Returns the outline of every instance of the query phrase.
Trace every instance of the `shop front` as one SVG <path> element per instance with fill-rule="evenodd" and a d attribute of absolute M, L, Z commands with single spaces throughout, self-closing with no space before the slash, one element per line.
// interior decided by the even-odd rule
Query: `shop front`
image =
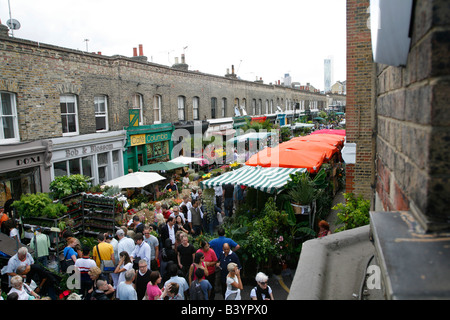
<path fill-rule="evenodd" d="M 52 167 L 51 174 L 52 180 L 58 176 L 78 174 L 82 174 L 91 178 L 92 185 L 97 185 L 120 176 L 124 174 L 123 165 L 124 161 L 123 156 L 124 147 L 126 140 L 126 130 L 89 134 L 77 136 L 56 138 L 51 140 L 53 144 Z"/>
<path fill-rule="evenodd" d="M 173 148 L 172 135 L 175 127 L 170 123 L 164 123 L 145 126 L 130 127 L 126 128 L 126 132 L 127 140 L 125 146 L 126 150 L 124 154 L 124 167 L 127 174 L 130 169 L 134 172 L 139 171 L 140 167 L 149 164 L 171 160 L 171 152 Z"/>
<path fill-rule="evenodd" d="M 50 160 L 51 156 L 51 143 L 46 140 L 32 141 L 34 142 L 20 143 L 0 146 L 0 210 L 4 207 L 8 200 L 19 200 L 21 195 L 31 193 L 44 192 L 48 192 L 51 179 L 50 170 L 51 164 Z"/>

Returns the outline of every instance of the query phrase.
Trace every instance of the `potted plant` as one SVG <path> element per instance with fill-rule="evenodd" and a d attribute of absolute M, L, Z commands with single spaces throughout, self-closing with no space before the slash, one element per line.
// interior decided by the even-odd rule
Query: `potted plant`
<path fill-rule="evenodd" d="M 309 213 L 311 204 L 315 198 L 316 194 L 315 184 L 310 178 L 308 173 L 301 173 L 296 175 L 292 177 L 293 187 L 286 192 L 291 198 L 291 204 L 293 207 L 295 213 L 298 214 Z"/>

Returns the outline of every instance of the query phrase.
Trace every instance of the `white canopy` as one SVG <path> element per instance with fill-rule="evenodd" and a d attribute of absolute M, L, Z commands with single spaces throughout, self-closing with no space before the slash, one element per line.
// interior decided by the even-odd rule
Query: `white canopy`
<path fill-rule="evenodd" d="M 162 176 L 157 173 L 153 172 L 133 172 L 106 182 L 103 184 L 110 186 L 117 186 L 122 189 L 125 188 L 141 188 L 150 184 L 166 179 Z"/>

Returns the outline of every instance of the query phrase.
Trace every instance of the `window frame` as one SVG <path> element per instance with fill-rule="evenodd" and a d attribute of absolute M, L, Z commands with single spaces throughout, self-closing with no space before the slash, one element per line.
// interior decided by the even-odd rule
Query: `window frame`
<path fill-rule="evenodd" d="M 64 99 L 69 98 L 73 98 L 74 106 L 74 113 L 64 113 L 64 115 L 60 109 L 61 114 L 62 130 L 62 136 L 70 136 L 79 135 L 79 131 L 78 110 L 78 100 L 77 95 L 73 94 L 63 94 L 61 95 L 60 96 L 60 105 L 61 107 L 61 103 L 68 103 L 68 101 L 62 101 L 64 97 Z M 68 116 L 69 115 L 73 115 L 71 114 L 75 115 L 75 124 L 76 130 L 72 132 L 64 132 L 64 130 L 63 115 Z"/>
<path fill-rule="evenodd" d="M 217 111 L 217 98 L 215 97 L 211 97 L 211 119 L 216 119 L 217 113 L 216 115 Z"/>
<path fill-rule="evenodd" d="M 200 120 L 200 98 L 198 96 L 194 96 L 192 100 L 193 120 Z"/>
<path fill-rule="evenodd" d="M 186 97 L 181 95 L 177 97 L 177 111 L 178 121 L 186 121 Z"/>
<path fill-rule="evenodd" d="M 139 111 L 139 125 L 144 125 L 143 105 L 143 98 L 142 94 L 136 93 L 135 93 L 132 98 L 133 103 L 132 108 L 133 109 L 138 109 Z"/>
<path fill-rule="evenodd" d="M 161 115 L 162 100 L 162 96 L 161 95 L 155 94 L 153 97 L 153 120 L 154 124 L 160 124 L 162 120 Z M 158 118 L 158 120 L 155 119 Z"/>
<path fill-rule="evenodd" d="M 109 131 L 108 111 L 108 99 L 106 95 L 98 95 L 94 96 L 94 107 L 96 128 L 96 132 L 105 132 Z M 105 120 L 105 129 L 98 129 L 97 126 L 97 118 L 104 118 Z M 98 103 L 98 99 L 102 99 L 104 100 L 100 102 L 103 102 L 105 106 L 105 110 L 103 111 L 98 111 L 97 108 Z"/>
<path fill-rule="evenodd" d="M 19 142 L 20 140 L 19 129 L 17 109 L 17 105 L 16 94 L 12 92 L 4 91 L 0 91 L 0 144 L 10 143 L 15 142 Z M 13 138 L 5 138 L 4 134 L 3 119 L 5 118 L 12 118 L 12 121 L 14 136 Z M 3 115 L 3 101 L 2 97 L 4 94 L 8 94 L 11 106 L 11 115 Z"/>

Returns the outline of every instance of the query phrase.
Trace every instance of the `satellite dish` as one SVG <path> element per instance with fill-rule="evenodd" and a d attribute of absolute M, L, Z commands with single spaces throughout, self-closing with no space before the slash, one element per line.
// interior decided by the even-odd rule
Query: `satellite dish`
<path fill-rule="evenodd" d="M 11 19 L 7 20 L 7 25 L 10 29 L 15 30 L 16 30 L 20 29 L 21 25 L 19 21 L 15 19 Z"/>

